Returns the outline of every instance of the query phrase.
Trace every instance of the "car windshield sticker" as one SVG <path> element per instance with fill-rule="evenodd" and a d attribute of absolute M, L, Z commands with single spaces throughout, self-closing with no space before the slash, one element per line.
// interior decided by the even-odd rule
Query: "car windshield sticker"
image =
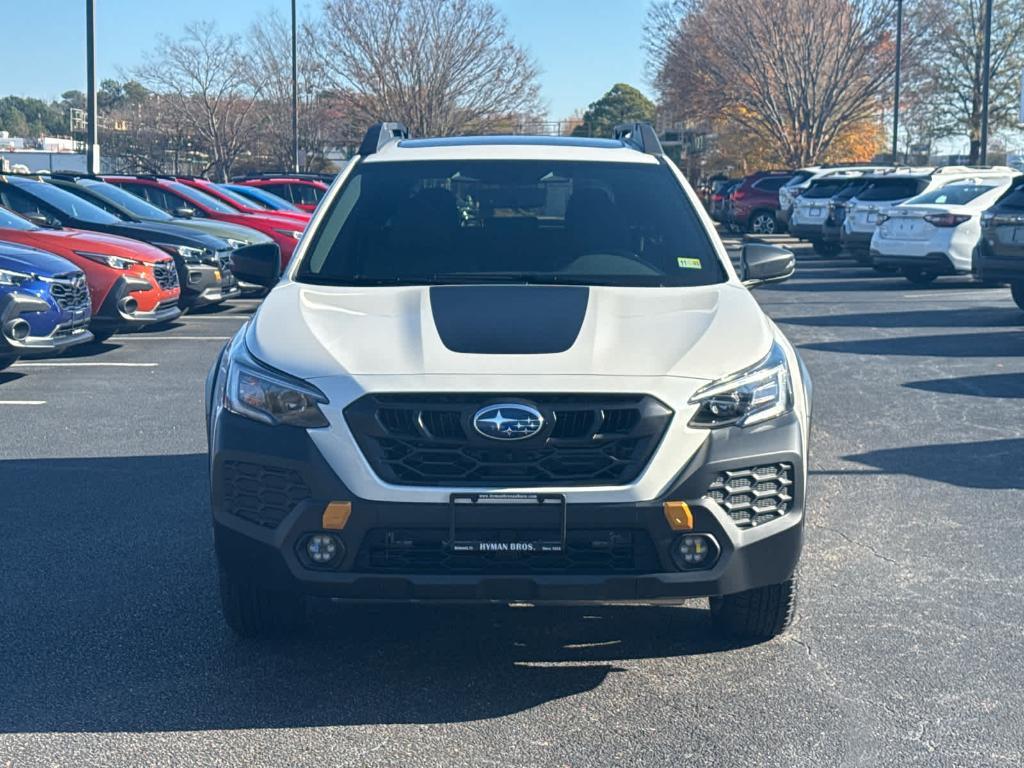
<path fill-rule="evenodd" d="M 684 269 L 702 269 L 702 261 L 698 258 L 677 257 L 677 261 L 678 267 Z"/>

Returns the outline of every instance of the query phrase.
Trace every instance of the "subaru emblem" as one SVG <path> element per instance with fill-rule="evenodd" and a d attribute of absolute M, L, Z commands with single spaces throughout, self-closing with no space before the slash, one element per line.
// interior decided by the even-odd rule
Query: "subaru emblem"
<path fill-rule="evenodd" d="M 473 418 L 473 425 L 477 432 L 486 437 L 498 440 L 519 440 L 531 437 L 540 432 L 544 423 L 543 415 L 536 409 L 528 405 L 506 403 L 486 406 L 477 411 Z"/>

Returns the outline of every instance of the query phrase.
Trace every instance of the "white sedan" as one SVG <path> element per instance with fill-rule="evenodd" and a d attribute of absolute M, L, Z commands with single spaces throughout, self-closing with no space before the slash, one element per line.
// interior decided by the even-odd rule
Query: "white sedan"
<path fill-rule="evenodd" d="M 999 177 L 973 180 L 951 184 L 924 193 L 882 211 L 870 244 L 871 255 L 876 266 L 899 268 L 910 282 L 921 284 L 930 282 L 940 275 L 969 274 L 972 269 L 973 253 L 981 238 L 980 216 L 1012 185 L 1012 177 Z"/>

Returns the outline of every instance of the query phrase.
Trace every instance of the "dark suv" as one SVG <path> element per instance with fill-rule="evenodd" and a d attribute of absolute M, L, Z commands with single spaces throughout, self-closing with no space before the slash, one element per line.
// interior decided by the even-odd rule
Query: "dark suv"
<path fill-rule="evenodd" d="M 984 281 L 1007 282 L 1011 283 L 1013 299 L 1019 307 L 1024 311 L 1024 179 L 1011 188 L 990 208 L 982 215 L 982 236 L 973 260 L 973 270 L 977 278 Z"/>
<path fill-rule="evenodd" d="M 790 171 L 761 171 L 745 177 L 733 191 L 731 197 L 732 202 L 729 223 L 739 229 L 758 234 L 774 234 L 782 229 L 776 218 L 776 211 L 779 206 L 779 190 L 794 174 Z"/>

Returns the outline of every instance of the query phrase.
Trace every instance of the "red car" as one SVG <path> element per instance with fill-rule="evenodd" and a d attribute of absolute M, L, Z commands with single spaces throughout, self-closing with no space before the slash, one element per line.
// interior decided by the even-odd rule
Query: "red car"
<path fill-rule="evenodd" d="M 217 199 L 244 213 L 289 218 L 304 229 L 312 217 L 311 213 L 304 211 L 272 211 L 258 205 L 253 201 L 229 189 L 225 189 L 207 179 L 196 177 L 177 177 L 177 180 L 187 185 L 200 190 Z"/>
<path fill-rule="evenodd" d="M 251 214 L 243 212 L 201 190 L 170 177 L 162 176 L 107 176 L 102 179 L 144 199 L 174 216 L 191 217 L 203 217 L 245 226 L 268 235 L 278 244 L 281 252 L 281 267 L 287 265 L 305 226 L 291 218 L 269 213 Z"/>
<path fill-rule="evenodd" d="M 253 176 L 234 177 L 232 181 L 241 184 L 262 188 L 279 196 L 305 211 L 313 212 L 327 190 L 330 177 L 325 175 L 311 174 L 261 174 Z"/>
<path fill-rule="evenodd" d="M 92 300 L 92 317 L 90 329 L 97 340 L 106 339 L 116 332 L 173 320 L 182 314 L 178 304 L 180 289 L 174 261 L 164 252 L 153 246 L 123 237 L 73 229 L 54 230 L 41 228 L 4 208 L 0 208 L 0 240 L 32 247 L 58 255 L 73 263 L 84 272 Z"/>
<path fill-rule="evenodd" d="M 779 207 L 779 190 L 795 173 L 791 171 L 762 171 L 744 177 L 731 193 L 731 209 L 726 222 L 741 230 L 759 234 L 775 234 L 782 229 L 776 218 L 776 211 Z"/>

